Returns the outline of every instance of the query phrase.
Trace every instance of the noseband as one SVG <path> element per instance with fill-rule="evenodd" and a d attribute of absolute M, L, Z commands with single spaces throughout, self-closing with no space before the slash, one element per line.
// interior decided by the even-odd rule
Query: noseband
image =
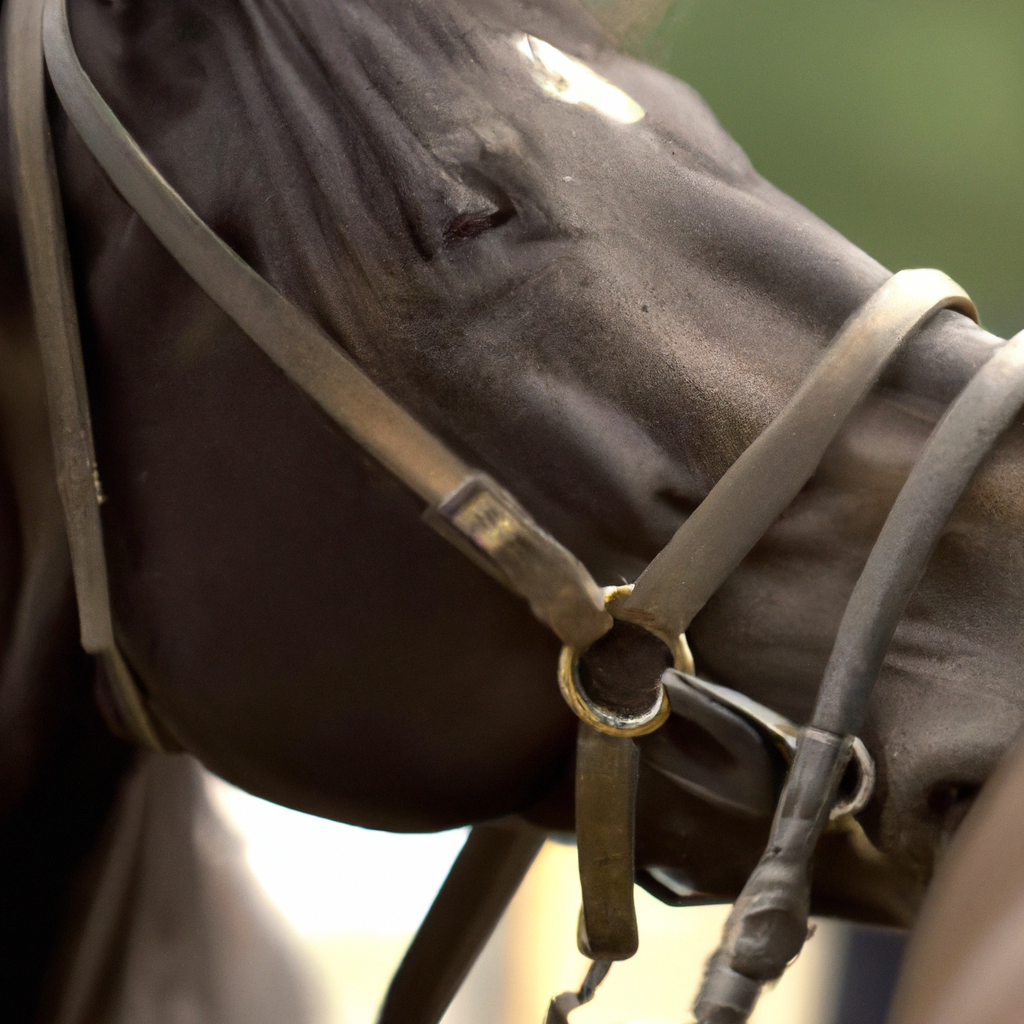
<path fill-rule="evenodd" d="M 83 647 L 102 661 L 124 730 L 141 744 L 163 750 L 174 743 L 165 724 L 155 718 L 114 638 L 100 516 L 100 490 L 56 167 L 45 108 L 46 72 L 68 117 L 116 188 L 183 268 L 288 377 L 368 452 L 426 502 L 425 521 L 521 598 L 565 645 L 558 666 L 559 689 L 580 720 L 577 756 L 577 833 L 583 901 L 578 944 L 596 963 L 580 992 L 557 997 L 548 1016 L 553 1024 L 590 997 L 612 960 L 628 958 L 638 947 L 633 900 L 635 803 L 639 756 L 634 739 L 659 728 L 671 711 L 664 681 L 613 678 L 613 699 L 594 700 L 581 669 L 591 647 L 619 620 L 644 629 L 667 646 L 676 669 L 672 680 L 728 704 L 722 691 L 695 678 L 685 632 L 693 618 L 807 483 L 830 443 L 906 337 L 943 307 L 977 318 L 974 304 L 956 284 L 936 270 L 896 273 L 850 317 L 786 407 L 730 468 L 632 586 L 602 591 L 579 560 L 540 527 L 498 483 L 467 465 L 388 397 L 335 343 L 215 236 L 151 164 L 92 85 L 74 51 L 63 0 L 11 0 L 8 13 L 9 100 L 18 210 L 45 378 L 58 482 L 70 543 Z M 766 852 L 737 900 L 694 1010 L 702 1024 L 737 1024 L 747 1019 L 763 984 L 777 978 L 807 936 L 811 854 L 836 805 L 840 780 L 856 745 L 862 783 L 856 800 L 837 807 L 840 813 L 854 814 L 870 794 L 871 763 L 856 737 L 895 626 L 957 501 L 981 460 L 1024 403 L 1024 344 L 1020 335 L 998 351 L 972 380 L 937 427 L 892 509 L 848 604 L 809 725 L 799 730 Z M 447 884 L 480 889 L 480 910 L 458 935 L 441 935 L 456 950 L 439 977 L 421 978 L 433 939 L 416 938 L 380 1019 L 435 1024 L 538 848 L 540 838 L 501 824 L 475 829 Z M 496 883 L 487 873 L 498 862 L 505 873 Z M 430 913 L 423 929 L 444 928 Z"/>

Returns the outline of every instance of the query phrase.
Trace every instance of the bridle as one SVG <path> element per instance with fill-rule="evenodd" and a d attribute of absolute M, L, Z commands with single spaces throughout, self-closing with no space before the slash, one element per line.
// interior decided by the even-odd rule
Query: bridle
<path fill-rule="evenodd" d="M 576 819 L 583 903 L 578 944 L 595 963 L 582 990 L 554 1000 L 549 1021 L 556 1022 L 590 996 L 611 961 L 630 957 L 638 945 L 633 903 L 635 806 L 639 756 L 634 739 L 657 729 L 671 712 L 665 681 L 618 679 L 621 701 L 597 701 L 588 693 L 579 667 L 587 652 L 619 620 L 640 626 L 670 648 L 676 679 L 698 686 L 684 634 L 692 619 L 811 478 L 824 452 L 905 338 L 942 307 L 978 317 L 970 297 L 939 271 L 919 270 L 897 273 L 851 316 L 786 407 L 731 467 L 631 587 L 602 591 L 579 560 L 538 525 L 514 497 L 488 476 L 472 469 L 394 402 L 318 327 L 243 261 L 205 225 L 146 158 L 88 79 L 73 49 L 64 0 L 9 0 L 7 31 L 8 86 L 17 204 L 45 381 L 57 475 L 71 552 L 83 647 L 104 666 L 123 729 L 141 745 L 165 750 L 174 742 L 165 724 L 154 717 L 114 636 L 100 516 L 100 490 L 56 166 L 44 104 L 47 74 L 68 117 L 115 187 L 182 267 L 288 377 L 371 455 L 424 500 L 426 521 L 503 585 L 521 596 L 564 645 L 557 672 L 560 689 L 578 718 Z M 1024 403 L 1024 342 L 1021 335 L 1001 348 L 973 378 L 936 429 L 892 509 L 847 607 L 810 723 L 800 730 L 766 852 L 737 901 L 694 1011 L 703 1024 L 735 1024 L 747 1019 L 763 984 L 779 976 L 805 940 L 812 852 L 837 804 L 838 789 L 889 641 L 945 523 L 981 460 Z M 532 859 L 542 838 L 524 826 L 501 824 L 476 828 L 447 883 L 478 891 L 481 908 L 450 941 L 457 947 L 452 964 L 436 979 L 423 970 L 431 935 L 414 942 L 389 996 L 380 1020 L 436 1022 Z M 856 802 L 838 806 L 841 813 L 855 813 L 870 794 L 861 785 Z M 445 922 L 431 912 L 423 929 L 444 932 Z M 870 758 L 861 753 L 862 777 L 870 773 Z"/>

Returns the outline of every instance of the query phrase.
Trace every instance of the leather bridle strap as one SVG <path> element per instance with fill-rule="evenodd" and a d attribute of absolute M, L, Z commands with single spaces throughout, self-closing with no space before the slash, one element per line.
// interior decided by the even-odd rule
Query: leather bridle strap
<path fill-rule="evenodd" d="M 102 662 L 125 726 L 139 743 L 160 750 L 162 745 L 130 672 L 114 639 L 100 512 L 102 496 L 96 463 L 74 295 L 56 168 L 45 104 L 43 55 L 40 40 L 40 7 L 34 0 L 9 0 L 6 57 L 8 67 L 9 119 L 14 168 L 14 189 L 35 316 L 35 328 L 43 367 L 58 487 L 66 522 L 78 607 L 82 647 Z"/>
<path fill-rule="evenodd" d="M 390 983 L 375 1024 L 438 1024 L 496 926 L 548 836 L 545 831 L 516 817 L 475 825 Z M 489 1015 L 478 1011 L 483 1020 Z"/>
<path fill-rule="evenodd" d="M 782 411 L 728 469 L 709 494 L 638 578 L 630 594 L 615 605 L 615 616 L 635 622 L 670 642 L 689 627 L 689 623 L 811 478 L 827 448 L 856 405 L 861 402 L 905 338 L 941 308 L 953 307 L 977 321 L 977 309 L 964 291 L 946 275 L 936 270 L 903 270 L 894 275 L 848 318 L 831 344 Z"/>

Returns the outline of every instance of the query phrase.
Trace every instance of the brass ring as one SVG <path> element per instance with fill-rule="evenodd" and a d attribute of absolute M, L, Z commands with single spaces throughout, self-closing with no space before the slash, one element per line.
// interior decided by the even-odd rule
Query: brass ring
<path fill-rule="evenodd" d="M 558 666 L 558 684 L 563 698 L 579 719 L 602 733 L 620 737 L 639 737 L 657 730 L 669 716 L 671 708 L 665 687 L 661 685 L 658 699 L 650 709 L 640 715 L 623 715 L 612 713 L 596 704 L 589 698 L 579 680 L 578 669 L 579 658 L 584 651 L 565 645 L 560 654 Z M 693 659 L 684 633 L 670 641 L 655 633 L 672 651 L 675 668 L 692 675 L 694 668 Z M 614 604 L 632 592 L 633 584 L 603 588 L 606 609 L 615 618 Z"/>

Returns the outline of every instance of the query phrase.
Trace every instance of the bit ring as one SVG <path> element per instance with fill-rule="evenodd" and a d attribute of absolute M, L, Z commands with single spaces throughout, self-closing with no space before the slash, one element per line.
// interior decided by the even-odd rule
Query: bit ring
<path fill-rule="evenodd" d="M 667 719 L 671 710 L 668 695 L 664 685 L 659 683 L 659 695 L 651 708 L 639 715 L 624 715 L 611 712 L 592 701 L 581 684 L 578 671 L 579 658 L 587 648 L 577 649 L 565 644 L 560 654 L 558 666 L 558 684 L 563 698 L 579 719 L 602 733 L 625 738 L 636 738 L 657 730 Z M 661 635 L 654 634 L 668 646 L 673 656 L 675 668 L 691 674 L 694 668 L 693 659 L 685 635 L 681 634 L 671 642 Z M 632 592 L 633 584 L 602 588 L 606 610 L 615 618 L 615 603 Z"/>

